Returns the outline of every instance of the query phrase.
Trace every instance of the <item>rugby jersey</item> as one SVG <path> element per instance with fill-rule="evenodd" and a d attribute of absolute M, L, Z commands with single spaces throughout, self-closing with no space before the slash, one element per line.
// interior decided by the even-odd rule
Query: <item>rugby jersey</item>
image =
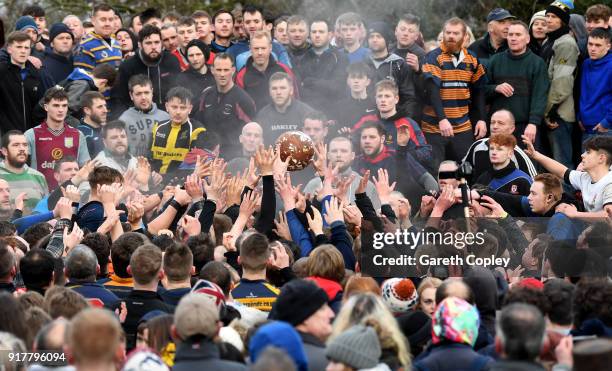
<path fill-rule="evenodd" d="M 193 146 L 197 146 L 197 141 L 202 138 L 201 134 L 207 130 L 197 121 L 188 119 L 184 124 L 174 123 L 170 120 L 160 124 L 156 124 L 153 128 L 151 150 L 152 167 L 161 174 L 165 174 L 174 171 L 183 161 Z"/>
<path fill-rule="evenodd" d="M 77 54 L 74 58 L 74 67 L 80 67 L 90 72 L 99 64 L 109 64 L 117 69 L 122 61 L 122 54 L 120 46 L 114 38 L 110 38 L 110 44 L 101 36 L 92 31 L 80 44 Z"/>
<path fill-rule="evenodd" d="M 280 292 L 280 290 L 273 285 L 263 280 L 249 280 L 243 278 L 231 292 L 232 298 L 236 301 L 246 306 L 254 308 L 268 313 L 272 308 L 272 306 Z"/>
<path fill-rule="evenodd" d="M 425 63 L 422 68 L 424 79 L 433 81 L 440 89 L 440 96 L 446 117 L 452 125 L 455 133 L 465 132 L 472 129 L 469 114 L 469 107 L 471 96 L 469 88 L 485 86 L 485 71 L 474 53 L 463 48 L 458 57 L 446 51 L 443 43 L 440 47 L 427 54 Z M 422 124 L 422 131 L 428 133 L 440 133 L 439 126 L 439 120 L 432 105 L 426 105 L 423 111 Z"/>

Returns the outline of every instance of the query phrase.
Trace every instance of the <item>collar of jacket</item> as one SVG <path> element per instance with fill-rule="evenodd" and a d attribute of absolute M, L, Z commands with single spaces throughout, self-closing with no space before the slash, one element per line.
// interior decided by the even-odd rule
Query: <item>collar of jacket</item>
<path fill-rule="evenodd" d="M 515 55 L 508 49 L 505 51 L 510 59 L 515 60 L 520 60 L 525 58 L 529 56 L 532 52 L 529 47 L 528 45 L 527 48 L 525 52 L 519 55 Z"/>
<path fill-rule="evenodd" d="M 204 337 L 198 340 L 194 337 L 182 342 L 178 345 L 175 357 L 175 364 L 181 361 L 185 361 L 205 359 L 219 359 L 220 357 L 219 351 L 216 345 L 208 339 Z"/>
<path fill-rule="evenodd" d="M 247 69 L 248 68 L 247 72 L 249 70 L 253 70 L 261 73 L 265 73 L 270 70 L 273 66 L 277 64 L 277 62 L 271 53 L 269 57 L 269 59 L 267 67 L 265 71 L 260 71 L 256 68 L 253 66 L 254 60 L 252 54 L 248 59 L 246 65 Z"/>
<path fill-rule="evenodd" d="M 484 41 L 486 47 L 490 53 L 494 53 L 501 50 L 505 50 L 508 49 L 508 45 L 506 39 L 503 40 L 497 49 L 496 50 L 492 44 L 490 34 L 491 33 L 487 32 L 484 37 Z"/>
<path fill-rule="evenodd" d="M 505 167 L 501 169 L 496 170 L 492 168 L 492 174 L 494 178 L 501 178 L 506 176 L 516 169 L 515 165 L 514 165 L 513 161 L 510 161 L 508 165 Z"/>
<path fill-rule="evenodd" d="M 374 164 L 378 163 L 386 158 L 392 156 L 392 153 L 387 146 L 383 145 L 383 149 L 378 154 L 373 157 L 368 156 L 364 154 L 363 155 L 363 160 L 368 163 Z"/>

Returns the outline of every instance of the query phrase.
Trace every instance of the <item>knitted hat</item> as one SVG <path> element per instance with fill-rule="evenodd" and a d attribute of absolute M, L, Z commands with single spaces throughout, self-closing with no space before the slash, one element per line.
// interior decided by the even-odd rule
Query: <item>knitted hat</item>
<path fill-rule="evenodd" d="M 192 288 L 191 293 L 203 294 L 213 302 L 217 307 L 219 309 L 225 301 L 225 296 L 221 288 L 216 284 L 212 282 L 206 280 L 200 279 L 196 283 Z"/>
<path fill-rule="evenodd" d="M 270 314 L 269 318 L 287 322 L 294 326 L 299 325 L 312 315 L 328 302 L 328 297 L 325 291 L 318 286 L 312 281 L 300 279 L 296 279 L 291 281 L 283 286 Z"/>
<path fill-rule="evenodd" d="M 437 344 L 441 342 L 445 339 L 456 343 L 464 343 L 473 346 L 478 335 L 478 330 L 480 323 L 479 313 L 476 308 L 460 298 L 454 297 L 446 297 L 438 306 L 432 320 L 432 340 L 433 344 Z"/>
<path fill-rule="evenodd" d="M 403 314 L 397 318 L 400 329 L 409 341 L 411 348 L 415 347 L 420 344 L 423 344 L 431 338 L 431 319 L 428 315 L 421 311 L 417 310 L 412 312 Z"/>
<path fill-rule="evenodd" d="M 574 7 L 573 0 L 557 0 L 552 3 L 546 8 L 546 13 L 552 13 L 559 17 L 565 25 L 568 25 L 570 20 L 570 14 Z"/>
<path fill-rule="evenodd" d="M 69 28 L 68 26 L 63 23 L 56 23 L 51 26 L 51 27 L 49 31 L 49 41 L 53 41 L 55 37 L 59 36 L 60 34 L 65 33 L 69 34 L 74 41 L 74 36 L 72 32 Z"/>
<path fill-rule="evenodd" d="M 189 48 L 193 46 L 197 47 L 201 50 L 204 55 L 205 61 L 209 61 L 208 60 L 210 56 L 210 48 L 207 44 L 202 41 L 198 39 L 193 39 L 195 40 L 192 40 L 188 43 L 186 48 L 185 51 L 188 52 Z"/>
<path fill-rule="evenodd" d="M 355 325 L 333 338 L 327 346 L 326 355 L 331 360 L 343 363 L 354 369 L 367 369 L 375 367 L 378 363 L 382 352 L 378 337 L 375 331 L 372 327 L 366 327 L 362 325 Z"/>
<path fill-rule="evenodd" d="M 391 29 L 386 22 L 374 22 L 369 25 L 368 30 L 368 36 L 373 33 L 378 33 L 382 36 L 386 44 L 388 48 L 391 42 L 393 37 L 393 33 Z"/>
<path fill-rule="evenodd" d="M 383 300 L 391 310 L 393 313 L 403 313 L 412 309 L 416 304 L 418 299 L 418 295 L 415 287 L 412 281 L 407 278 L 391 278 L 383 282 L 382 289 L 382 296 Z"/>
<path fill-rule="evenodd" d="M 21 16 L 17 21 L 15 25 L 15 30 L 18 31 L 24 31 L 29 28 L 33 29 L 37 32 L 38 32 L 38 28 L 35 21 L 33 17 L 29 16 Z"/>
<path fill-rule="evenodd" d="M 529 23 L 529 28 L 531 29 L 533 25 L 533 23 L 537 20 L 542 20 L 546 21 L 546 15 L 545 17 L 546 11 L 544 10 L 536 12 L 532 17 Z"/>
<path fill-rule="evenodd" d="M 301 338 L 297 331 L 289 324 L 281 321 L 273 321 L 262 326 L 258 329 L 250 340 L 249 345 L 249 353 L 252 363 L 256 363 L 259 357 L 268 346 L 273 346 L 284 350 L 292 360 L 296 366 L 298 371 L 308 371 L 308 360 L 305 352 L 303 343 Z"/>

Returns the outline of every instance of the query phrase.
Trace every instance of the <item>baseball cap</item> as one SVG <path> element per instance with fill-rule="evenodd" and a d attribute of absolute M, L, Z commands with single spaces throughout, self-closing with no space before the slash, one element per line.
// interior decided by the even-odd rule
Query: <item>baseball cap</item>
<path fill-rule="evenodd" d="M 516 19 L 516 17 L 512 15 L 511 14 L 508 10 L 501 8 L 496 8 L 492 10 L 488 13 L 487 19 L 487 23 L 493 21 L 498 21 L 508 19 Z"/>

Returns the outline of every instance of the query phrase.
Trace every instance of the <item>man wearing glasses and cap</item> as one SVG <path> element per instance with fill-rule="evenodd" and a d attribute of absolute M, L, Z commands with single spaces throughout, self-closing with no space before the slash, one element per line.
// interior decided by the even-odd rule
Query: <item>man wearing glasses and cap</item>
<path fill-rule="evenodd" d="M 487 17 L 487 32 L 484 37 L 476 41 L 469 46 L 468 49 L 476 54 L 480 62 L 486 67 L 489 58 L 495 54 L 504 51 L 508 49 L 507 39 L 508 31 L 511 21 L 516 19 L 508 10 L 501 8 L 496 8 L 491 10 Z"/>

